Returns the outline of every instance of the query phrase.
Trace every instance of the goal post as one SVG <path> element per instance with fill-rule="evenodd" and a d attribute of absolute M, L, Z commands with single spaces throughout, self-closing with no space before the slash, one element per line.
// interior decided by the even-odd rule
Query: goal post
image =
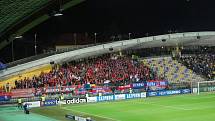
<path fill-rule="evenodd" d="M 199 96 L 200 92 L 211 92 L 215 91 L 215 81 L 201 81 L 203 82 L 198 82 L 197 88 L 197 92 Z"/>

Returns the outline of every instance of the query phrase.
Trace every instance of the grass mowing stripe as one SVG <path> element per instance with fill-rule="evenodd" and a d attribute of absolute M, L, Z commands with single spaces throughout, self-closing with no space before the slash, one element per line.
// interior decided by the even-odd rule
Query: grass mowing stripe
<path fill-rule="evenodd" d="M 69 108 L 63 107 L 63 109 L 68 110 L 74 112 L 76 112 L 82 114 L 91 115 L 97 117 L 108 119 L 114 121 L 122 121 L 120 120 L 119 120 L 108 117 L 100 115 L 94 114 L 89 113 L 75 110 L 73 110 Z"/>
<path fill-rule="evenodd" d="M 68 121 L 64 117 L 65 115 L 70 113 L 79 116 L 90 117 L 94 120 L 99 121 L 153 121 L 213 121 L 215 118 L 214 112 L 215 114 L 215 98 L 214 94 L 209 94 L 211 93 L 205 94 L 203 93 L 199 95 L 179 95 L 169 96 L 153 97 L 137 99 L 133 99 L 117 101 L 104 102 L 94 103 L 82 104 L 78 104 L 62 105 L 62 107 L 55 106 L 51 107 L 35 108 L 34 112 L 47 116 L 57 119 L 61 121 Z"/>

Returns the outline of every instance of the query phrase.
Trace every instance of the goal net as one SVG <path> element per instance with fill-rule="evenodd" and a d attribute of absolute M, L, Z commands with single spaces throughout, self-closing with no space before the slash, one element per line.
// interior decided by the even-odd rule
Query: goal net
<path fill-rule="evenodd" d="M 198 82 L 198 88 L 197 86 L 198 95 L 202 92 L 211 92 L 215 91 L 215 81 L 204 81 L 202 82 Z"/>

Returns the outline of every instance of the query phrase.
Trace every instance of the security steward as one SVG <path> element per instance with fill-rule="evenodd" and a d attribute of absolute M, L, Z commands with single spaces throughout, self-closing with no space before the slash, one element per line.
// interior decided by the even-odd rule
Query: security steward
<path fill-rule="evenodd" d="M 16 101 L 18 101 L 18 109 L 22 109 L 22 99 L 20 98 Z"/>
<path fill-rule="evenodd" d="M 41 100 L 41 106 L 44 106 L 45 102 L 45 95 L 42 95 Z"/>
<path fill-rule="evenodd" d="M 64 99 L 64 97 L 63 92 L 59 97 L 59 103 L 58 103 L 61 107 L 61 101 L 65 100 Z"/>

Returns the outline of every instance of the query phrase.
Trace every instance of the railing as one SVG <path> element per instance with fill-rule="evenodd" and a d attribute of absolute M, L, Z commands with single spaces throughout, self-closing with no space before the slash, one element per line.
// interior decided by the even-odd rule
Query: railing
<path fill-rule="evenodd" d="M 35 60 L 36 60 L 49 56 L 62 53 L 66 52 L 80 49 L 93 46 L 97 45 L 99 44 L 91 44 L 89 45 L 85 45 L 80 47 L 68 48 L 67 50 L 61 51 L 53 51 L 37 55 L 33 56 L 32 56 L 18 60 L 8 63 L 7 64 L 7 68 L 8 68 L 22 64 Z"/>
<path fill-rule="evenodd" d="M 67 48 L 66 50 L 59 51 L 61 50 L 55 51 L 53 51 L 41 54 L 36 55 L 21 59 L 11 62 L 7 63 L 7 68 L 8 68 L 22 64 L 32 61 L 36 60 L 49 56 L 57 54 L 61 54 L 62 53 L 71 51 L 81 49 L 83 48 L 95 46 L 109 43 L 113 42 L 117 42 L 115 41 L 108 41 L 110 42 L 101 43 L 91 44 L 75 47 L 71 48 Z"/>

